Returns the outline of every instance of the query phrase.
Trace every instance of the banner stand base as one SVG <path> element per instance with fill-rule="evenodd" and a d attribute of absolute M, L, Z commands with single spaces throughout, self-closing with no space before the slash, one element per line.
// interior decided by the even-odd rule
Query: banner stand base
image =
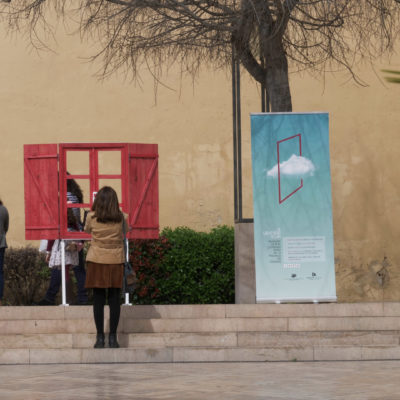
<path fill-rule="evenodd" d="M 289 298 L 279 299 L 267 298 L 257 299 L 256 302 L 257 304 L 270 303 L 280 304 L 285 303 L 314 303 L 312 304 L 326 303 L 337 302 L 337 297 L 335 296 L 333 297 L 323 297 L 315 299 L 316 298 Z"/>

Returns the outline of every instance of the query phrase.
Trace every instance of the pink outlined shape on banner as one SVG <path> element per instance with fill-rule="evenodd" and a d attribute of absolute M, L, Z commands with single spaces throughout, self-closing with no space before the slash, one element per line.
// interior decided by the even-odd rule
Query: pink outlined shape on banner
<path fill-rule="evenodd" d="M 281 204 L 290 197 L 292 196 L 303 187 L 303 179 L 301 179 L 301 184 L 294 190 L 282 199 L 281 187 L 280 166 L 280 153 L 279 146 L 280 148 L 280 143 L 290 140 L 292 140 L 298 137 L 299 139 L 299 156 L 303 156 L 302 155 L 301 134 L 297 134 L 277 142 L 277 147 L 278 175 L 279 197 L 279 204 Z"/>

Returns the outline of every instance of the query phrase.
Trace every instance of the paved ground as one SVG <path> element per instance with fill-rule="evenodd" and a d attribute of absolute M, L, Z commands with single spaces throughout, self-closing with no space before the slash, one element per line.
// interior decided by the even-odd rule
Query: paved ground
<path fill-rule="evenodd" d="M 97 399 L 111 400 L 124 399 L 163 399 L 186 400 L 204 399 L 217 400 L 290 400 L 294 399 L 343 400 L 400 400 L 400 361 L 384 361 L 370 362 L 353 362 L 225 363 L 146 364 L 51 365 L 0 366 L 0 400 L 57 400 L 72 399 L 76 400 Z"/>

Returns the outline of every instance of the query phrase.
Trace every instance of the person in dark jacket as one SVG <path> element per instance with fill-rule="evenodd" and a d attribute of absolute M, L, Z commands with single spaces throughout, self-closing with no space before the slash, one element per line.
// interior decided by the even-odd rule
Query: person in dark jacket
<path fill-rule="evenodd" d="M 6 236 L 9 226 L 9 216 L 7 208 L 3 204 L 0 198 L 0 307 L 2 304 L 4 285 L 4 277 L 3 270 L 5 250 L 7 247 Z"/>

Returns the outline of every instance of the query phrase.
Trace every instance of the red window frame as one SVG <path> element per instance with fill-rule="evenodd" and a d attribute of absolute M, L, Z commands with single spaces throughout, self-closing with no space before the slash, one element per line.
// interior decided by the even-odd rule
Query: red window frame
<path fill-rule="evenodd" d="M 128 174 L 128 145 L 119 143 L 112 144 L 108 143 L 100 144 L 84 143 L 78 144 L 59 144 L 59 163 L 60 213 L 60 233 L 62 238 L 90 238 L 90 235 L 83 232 L 68 232 L 67 223 L 67 208 L 84 208 L 90 210 L 92 206 L 94 198 L 93 194 L 99 190 L 99 179 L 119 179 L 121 182 L 121 191 L 120 206 L 123 212 L 128 213 L 127 205 L 128 203 L 127 183 L 129 179 Z M 67 204 L 67 195 L 66 191 L 68 179 L 88 179 L 90 183 L 90 190 L 89 203 L 73 204 Z M 121 174 L 99 174 L 99 167 L 98 156 L 100 151 L 121 151 Z M 67 152 L 72 152 L 74 151 L 85 151 L 89 152 L 89 174 L 75 174 L 67 175 Z"/>
<path fill-rule="evenodd" d="M 54 239 L 58 238 L 69 239 L 79 238 L 84 239 L 90 239 L 90 235 L 83 232 L 68 232 L 67 221 L 67 208 L 83 208 L 89 211 L 93 203 L 93 193 L 99 190 L 100 179 L 118 179 L 121 183 L 120 206 L 123 212 L 128 214 L 128 219 L 131 230 L 126 237 L 133 239 L 157 239 L 159 234 L 158 163 L 158 146 L 154 144 L 124 143 L 65 143 L 59 144 L 24 145 L 25 191 L 25 231 L 27 240 L 48 239 Z M 89 179 L 89 197 L 83 204 L 67 204 L 67 179 Z M 99 174 L 99 151 L 120 151 L 121 157 L 121 168 L 119 174 Z M 67 154 L 72 151 L 85 151 L 89 153 L 89 173 L 67 175 Z"/>

